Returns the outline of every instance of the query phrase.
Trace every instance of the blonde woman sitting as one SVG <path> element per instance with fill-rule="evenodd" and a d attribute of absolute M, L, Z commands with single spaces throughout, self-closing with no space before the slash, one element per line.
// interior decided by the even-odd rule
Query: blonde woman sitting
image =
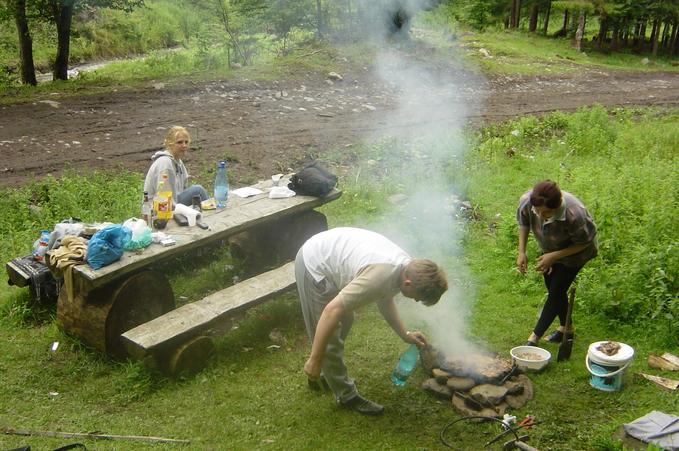
<path fill-rule="evenodd" d="M 192 185 L 187 187 L 189 176 L 188 172 L 182 160 L 188 151 L 190 144 L 190 136 L 187 130 L 181 126 L 173 126 L 166 135 L 164 142 L 165 150 L 155 152 L 152 158 L 153 162 L 146 176 L 144 184 L 144 191 L 148 192 L 150 199 L 155 195 L 162 174 L 167 172 L 169 183 L 172 188 L 173 202 L 188 205 L 192 205 L 192 200 L 195 195 L 200 196 L 201 202 L 209 198 L 207 191 L 200 185 Z"/>

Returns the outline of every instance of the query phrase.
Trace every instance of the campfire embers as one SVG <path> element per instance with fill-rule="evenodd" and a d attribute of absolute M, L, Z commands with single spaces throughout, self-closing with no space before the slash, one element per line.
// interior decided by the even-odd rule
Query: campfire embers
<path fill-rule="evenodd" d="M 442 398 L 451 400 L 453 406 L 464 416 L 485 416 L 502 417 L 508 408 L 518 409 L 534 396 L 531 381 L 517 370 L 508 359 L 493 355 L 478 354 L 455 358 L 447 357 L 433 347 L 430 346 L 421 350 L 421 361 L 427 373 L 433 377 L 422 383 L 422 388 Z"/>

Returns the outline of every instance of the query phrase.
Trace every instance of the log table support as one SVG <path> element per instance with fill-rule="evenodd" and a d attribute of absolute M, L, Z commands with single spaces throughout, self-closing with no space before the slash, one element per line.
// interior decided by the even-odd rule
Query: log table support
<path fill-rule="evenodd" d="M 193 376 L 205 367 L 214 350 L 214 343 L 212 339 L 204 335 L 200 335 L 189 339 L 163 356 L 157 357 L 156 365 L 158 365 L 162 371 L 174 377 L 182 376 L 187 377 Z"/>
<path fill-rule="evenodd" d="M 273 222 L 263 224 L 244 232 L 232 236 L 228 241 L 231 254 L 242 262 L 246 276 L 251 276 L 262 272 L 267 269 L 278 266 L 287 261 L 294 260 L 298 250 L 311 236 L 328 229 L 327 219 L 323 214 L 314 210 L 282 218 Z"/>
<path fill-rule="evenodd" d="M 87 292 L 75 290 L 76 294 L 71 300 L 65 290 L 61 291 L 57 305 L 57 320 L 62 329 L 79 338 L 86 344 L 117 359 L 123 359 L 129 356 L 119 336 L 126 331 L 172 310 L 175 305 L 173 292 L 165 276 L 161 273 L 153 271 L 144 271 L 129 276 L 121 282 L 112 284 Z"/>

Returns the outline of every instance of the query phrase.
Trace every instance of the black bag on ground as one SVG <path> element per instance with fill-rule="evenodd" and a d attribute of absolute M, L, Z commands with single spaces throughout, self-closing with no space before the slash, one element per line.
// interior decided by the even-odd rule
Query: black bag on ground
<path fill-rule="evenodd" d="M 288 188 L 296 192 L 295 194 L 321 197 L 330 192 L 336 185 L 337 181 L 337 177 L 324 168 L 319 162 L 315 161 L 306 166 L 296 173 L 292 175 Z"/>

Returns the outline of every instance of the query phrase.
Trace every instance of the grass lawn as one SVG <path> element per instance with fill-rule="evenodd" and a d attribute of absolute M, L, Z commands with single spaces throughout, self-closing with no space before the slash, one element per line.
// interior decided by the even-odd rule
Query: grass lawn
<path fill-rule="evenodd" d="M 487 31 L 483 33 L 472 33 L 461 36 L 461 45 L 468 49 L 468 54 L 477 59 L 484 69 L 491 72 L 537 74 L 570 72 L 582 67 L 598 67 L 610 69 L 633 70 L 660 70 L 679 71 L 679 67 L 670 63 L 672 59 L 664 56 L 653 58 L 647 55 L 638 55 L 628 52 L 606 53 L 584 46 L 582 53 L 575 50 L 567 39 L 554 39 L 519 31 Z M 483 48 L 489 51 L 490 58 L 485 57 L 478 51 Z M 643 59 L 648 61 L 645 65 Z"/>
<path fill-rule="evenodd" d="M 552 177 L 584 200 L 598 224 L 601 254 L 580 274 L 574 320 L 577 330 L 572 359 L 561 363 L 553 361 L 543 373 L 531 375 L 536 397 L 514 415 L 534 415 L 540 424 L 529 432 L 531 444 L 540 449 L 577 450 L 587 449 L 612 450 L 623 448 L 611 435 L 619 426 L 655 410 L 676 414 L 679 409 L 677 396 L 632 375 L 638 371 L 678 378 L 647 367 L 648 353 L 679 352 L 677 294 L 676 222 L 673 216 L 677 202 L 676 149 L 679 145 L 677 111 L 619 110 L 610 112 L 595 108 L 572 114 L 556 114 L 496 125 L 468 135 L 469 151 L 462 161 L 438 161 L 446 176 L 437 182 L 471 200 L 476 213 L 474 221 L 451 221 L 437 229 L 425 214 L 438 215 L 444 208 L 429 212 L 387 200 L 394 194 L 410 192 L 406 184 L 385 184 L 383 164 L 402 163 L 391 167 L 389 180 L 401 180 L 406 172 L 419 181 L 431 173 L 415 157 L 428 143 L 414 143 L 395 156 L 393 145 L 367 146 L 350 156 L 337 152 L 335 164 L 350 169 L 341 177 L 342 199 L 322 207 L 332 226 L 351 225 L 373 228 L 401 238 L 415 255 L 425 252 L 447 268 L 452 287 L 438 306 L 428 309 L 399 298 L 399 305 L 408 327 L 421 328 L 434 340 L 464 340 L 507 357 L 511 347 L 524 342 L 533 325 L 543 296 L 542 282 L 535 273 L 521 278 L 514 270 L 516 231 L 513 216 L 517 198 L 539 178 Z M 295 293 L 289 293 L 248 312 L 232 331 L 216 340 L 217 350 L 208 367 L 193 378 L 172 381 L 136 362 L 113 362 L 58 330 L 52 309 L 29 309 L 27 291 L 5 286 L 0 287 L 0 373 L 4 387 L 0 399 L 0 428 L 165 437 L 192 440 L 190 445 L 0 435 L 0 450 L 29 445 L 34 449 L 52 449 L 78 440 L 92 449 L 444 449 L 438 436 L 445 425 L 460 417 L 447 402 L 437 399 L 418 388 L 427 376 L 418 368 L 405 387 L 393 386 L 388 377 L 405 345 L 393 334 L 373 305 L 360 310 L 346 348 L 346 362 L 363 395 L 387 405 L 385 416 L 373 419 L 337 408 L 330 394 L 309 391 L 301 369 L 310 349 Z M 96 202 L 106 185 L 108 220 L 119 221 L 136 212 L 136 197 L 126 188 L 137 174 L 73 175 L 1 193 L 0 204 L 9 214 L 0 219 L 0 230 L 15 241 L 0 248 L 4 262 L 29 248 L 34 236 L 18 234 L 19 229 L 38 230 L 69 210 L 76 193 L 86 192 L 93 202 L 83 207 L 85 221 L 102 215 L 103 207 Z M 590 388 L 584 360 L 590 342 L 615 339 L 632 345 L 637 353 L 620 392 L 607 393 Z M 189 302 L 231 282 L 232 270 L 228 255 L 218 252 L 213 259 L 165 268 L 176 295 Z M 486 426 L 468 425 L 445 438 L 460 449 L 479 449 L 491 436 Z M 32 198 L 37 203 L 52 198 L 39 219 L 19 207 Z M 405 234 L 414 222 L 426 226 Z M 61 342 L 57 352 L 48 351 L 54 341 Z M 657 208 L 657 198 L 665 199 L 665 208 Z M 556 344 L 545 347 L 556 355 Z M 532 243 L 529 258 L 536 254 Z"/>

